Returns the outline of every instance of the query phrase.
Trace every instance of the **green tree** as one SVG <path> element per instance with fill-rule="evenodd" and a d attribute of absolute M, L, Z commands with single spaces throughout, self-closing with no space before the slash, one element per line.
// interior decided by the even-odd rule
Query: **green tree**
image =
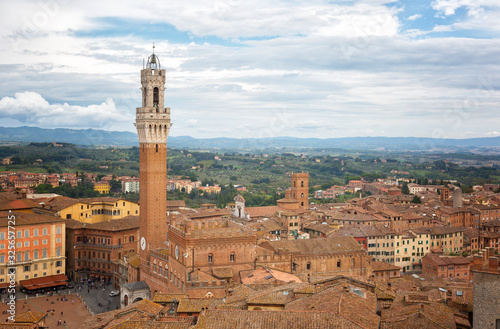
<path fill-rule="evenodd" d="M 421 199 L 417 196 L 415 195 L 411 202 L 416 204 L 420 204 L 422 203 Z"/>
<path fill-rule="evenodd" d="M 406 182 L 404 182 L 402 188 L 402 194 L 409 195 L 410 193 L 410 191 L 408 187 L 408 183 Z"/>

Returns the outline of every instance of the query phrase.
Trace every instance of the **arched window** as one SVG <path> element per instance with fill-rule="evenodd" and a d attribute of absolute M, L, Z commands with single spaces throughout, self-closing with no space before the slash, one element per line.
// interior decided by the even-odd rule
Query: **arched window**
<path fill-rule="evenodd" d="M 235 254 L 236 253 L 232 252 L 230 254 L 230 262 L 235 262 Z"/>
<path fill-rule="evenodd" d="M 211 253 L 209 254 L 208 255 L 208 263 L 211 264 L 213 263 L 213 254 Z"/>
<path fill-rule="evenodd" d="M 294 187 L 296 187 L 296 181 L 293 182 Z"/>
<path fill-rule="evenodd" d="M 305 197 L 304 196 L 304 193 L 301 193 L 301 198 Z"/>
<path fill-rule="evenodd" d="M 158 144 L 156 144 L 156 153 L 158 153 Z"/>
<path fill-rule="evenodd" d="M 157 87 L 156 86 L 153 90 L 153 105 L 156 109 L 157 113 L 159 111 L 158 107 L 159 103 L 159 88 Z"/>
<path fill-rule="evenodd" d="M 301 181 L 301 187 L 304 187 L 304 183 L 305 182 Z"/>

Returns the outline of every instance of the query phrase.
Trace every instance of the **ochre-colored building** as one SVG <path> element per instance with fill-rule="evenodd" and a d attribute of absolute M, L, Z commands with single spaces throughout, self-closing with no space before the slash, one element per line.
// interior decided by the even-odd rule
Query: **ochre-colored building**
<path fill-rule="evenodd" d="M 72 219 L 87 223 L 96 223 L 109 220 L 123 218 L 129 216 L 138 216 L 140 212 L 138 204 L 127 200 L 110 197 L 89 198 L 75 199 L 64 197 L 56 197 L 44 201 L 37 210 L 53 214 L 64 219 Z"/>
<path fill-rule="evenodd" d="M 66 264 L 65 259 L 65 221 L 60 218 L 49 215 L 41 214 L 35 214 L 16 212 L 0 212 L 0 287 L 9 281 L 8 273 L 9 251 L 15 251 L 16 282 L 29 279 L 38 278 L 65 273 Z M 14 234 L 14 239 L 9 239 L 9 226 L 15 227 Z M 9 249 L 9 241 L 14 241 L 15 249 Z"/>

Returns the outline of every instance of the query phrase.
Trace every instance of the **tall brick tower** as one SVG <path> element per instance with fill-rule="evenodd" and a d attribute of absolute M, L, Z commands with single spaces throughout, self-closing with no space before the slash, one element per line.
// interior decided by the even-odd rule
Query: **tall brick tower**
<path fill-rule="evenodd" d="M 309 174 L 307 173 L 293 173 L 291 177 L 292 186 L 291 187 L 291 197 L 299 202 L 299 209 L 306 210 L 308 209 L 308 202 L 309 188 L 308 184 Z"/>
<path fill-rule="evenodd" d="M 167 228 L 167 218 L 166 214 L 167 204 L 166 186 L 167 182 L 167 149 L 166 145 L 171 124 L 170 117 L 170 108 L 164 108 L 165 70 L 161 68 L 159 58 L 155 55 L 153 45 L 153 53 L 148 59 L 146 66 L 141 71 L 142 107 L 136 109 L 136 125 L 140 144 L 140 236 L 139 247 L 141 280 L 147 280 L 149 276 L 149 251 L 165 247 Z"/>

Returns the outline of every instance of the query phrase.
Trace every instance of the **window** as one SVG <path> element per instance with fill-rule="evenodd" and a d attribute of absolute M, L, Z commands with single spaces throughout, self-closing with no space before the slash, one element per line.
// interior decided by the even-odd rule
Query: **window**
<path fill-rule="evenodd" d="M 24 255 L 24 260 L 27 261 L 29 260 L 29 252 L 25 252 Z"/>
<path fill-rule="evenodd" d="M 34 246 L 38 246 L 39 245 L 39 241 L 34 241 L 33 244 Z"/>
<path fill-rule="evenodd" d="M 5 262 L 5 255 L 0 255 L 0 264 L 6 263 Z"/>
<path fill-rule="evenodd" d="M 56 243 L 61 243 L 61 238 L 57 238 L 56 241 Z"/>
<path fill-rule="evenodd" d="M 61 249 L 59 248 L 57 249 L 56 250 L 56 254 L 57 256 L 61 256 Z"/>
<path fill-rule="evenodd" d="M 43 235 L 47 235 L 47 228 L 43 228 L 43 232 L 42 230 L 43 234 Z"/>
<path fill-rule="evenodd" d="M 22 261 L 22 255 L 23 254 L 19 253 L 17 255 L 17 261 L 20 262 Z"/>
<path fill-rule="evenodd" d="M 309 261 L 306 265 L 306 269 L 309 270 L 311 270 L 311 264 Z"/>
<path fill-rule="evenodd" d="M 134 236 L 130 236 L 129 238 L 129 242 L 133 242 L 134 240 Z"/>
<path fill-rule="evenodd" d="M 233 252 L 231 252 L 230 256 L 230 260 L 231 262 L 235 262 L 235 253 Z"/>
<path fill-rule="evenodd" d="M 209 264 L 213 263 L 213 254 L 209 254 L 208 257 L 208 263 L 211 263 Z"/>
<path fill-rule="evenodd" d="M 39 254 L 38 251 L 34 251 L 33 257 L 34 259 L 38 259 L 39 258 Z"/>
<path fill-rule="evenodd" d="M 5 240 L 5 234 L 6 233 L 2 232 L 0 234 L 0 240 L 3 240 L 1 241 Z"/>
<path fill-rule="evenodd" d="M 29 230 L 24 230 L 24 236 L 25 238 L 29 237 Z"/>
<path fill-rule="evenodd" d="M 57 227 L 57 228 L 56 231 L 57 229 L 57 234 L 61 234 L 61 227 Z"/>
<path fill-rule="evenodd" d="M 339 259 L 337 262 L 337 268 L 340 268 L 341 266 L 341 262 Z"/>
<path fill-rule="evenodd" d="M 62 261 L 57 261 L 56 263 L 56 267 L 61 267 L 62 265 Z"/>
<path fill-rule="evenodd" d="M 20 231 L 17 231 L 17 238 L 22 238 L 22 231 L 18 230 Z"/>
<path fill-rule="evenodd" d="M 24 268 L 24 272 L 29 272 L 30 270 L 30 266 L 29 265 L 25 265 Z"/>
<path fill-rule="evenodd" d="M 25 241 L 24 243 L 24 247 L 29 247 L 30 245 L 29 241 Z"/>
<path fill-rule="evenodd" d="M 47 250 L 43 250 L 42 253 L 42 258 L 47 258 Z"/>
<path fill-rule="evenodd" d="M 48 243 L 46 239 L 44 239 L 43 241 L 42 239 L 42 244 L 45 245 Z"/>

